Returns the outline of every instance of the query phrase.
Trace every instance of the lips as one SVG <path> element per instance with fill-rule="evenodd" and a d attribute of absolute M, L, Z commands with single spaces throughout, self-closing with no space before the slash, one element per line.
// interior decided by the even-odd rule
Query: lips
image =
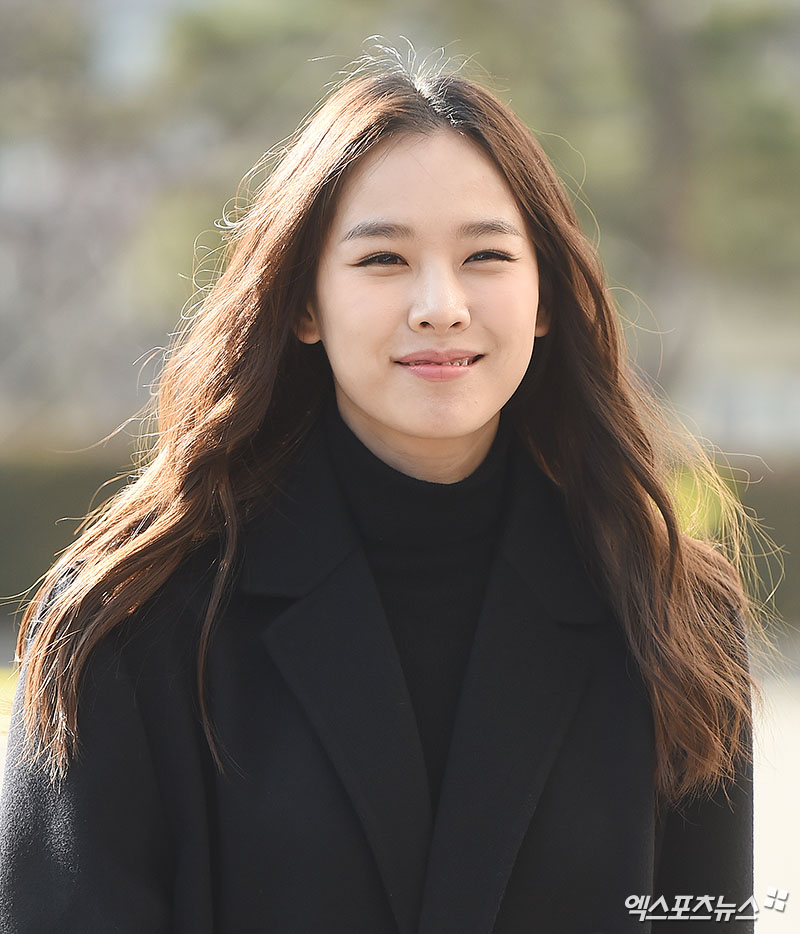
<path fill-rule="evenodd" d="M 410 367 L 427 365 L 444 367 L 451 366 L 465 367 L 470 365 L 478 359 L 477 356 L 473 358 L 465 358 L 451 361 L 441 362 L 425 360 L 418 360 L 406 362 L 401 362 L 401 365 Z"/>
<path fill-rule="evenodd" d="M 469 366 L 484 355 L 472 351 L 457 349 L 450 351 L 440 351 L 428 350 L 407 355 L 394 361 L 406 366 L 423 365 L 458 366 Z"/>

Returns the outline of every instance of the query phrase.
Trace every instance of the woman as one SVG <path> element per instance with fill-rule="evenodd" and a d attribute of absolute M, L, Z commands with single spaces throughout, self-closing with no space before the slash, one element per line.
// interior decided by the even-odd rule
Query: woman
<path fill-rule="evenodd" d="M 753 611 L 733 565 L 714 547 L 680 531 L 666 476 L 679 464 L 651 405 L 626 368 L 617 320 L 598 265 L 556 176 L 528 130 L 496 97 L 463 77 L 375 69 L 347 80 L 302 127 L 233 233 L 228 265 L 168 361 L 160 386 L 156 445 L 138 478 L 116 496 L 49 573 L 24 618 L 18 647 L 23 664 L 2 802 L 2 930 L 18 932 L 424 932 L 620 932 L 651 929 L 644 900 L 686 898 L 683 918 L 710 914 L 691 900 L 707 895 L 739 908 L 752 893 L 751 687 L 743 635 Z"/>

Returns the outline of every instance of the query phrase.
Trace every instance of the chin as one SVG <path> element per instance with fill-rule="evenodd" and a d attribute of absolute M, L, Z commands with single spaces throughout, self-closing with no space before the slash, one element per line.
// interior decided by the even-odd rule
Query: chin
<path fill-rule="evenodd" d="M 495 416 L 489 415 L 484 419 L 476 418 L 474 413 L 462 416 L 452 413 L 446 413 L 439 416 L 404 420 L 404 429 L 409 434 L 422 439 L 431 440 L 454 440 L 472 435 L 480 431 Z"/>

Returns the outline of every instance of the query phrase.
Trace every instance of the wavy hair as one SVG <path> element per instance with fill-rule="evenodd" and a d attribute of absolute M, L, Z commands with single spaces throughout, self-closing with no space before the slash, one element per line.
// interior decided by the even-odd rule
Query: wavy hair
<path fill-rule="evenodd" d="M 293 331 L 312 291 L 317 262 L 343 176 L 378 142 L 407 133 L 428 134 L 448 127 L 478 143 L 505 177 L 527 221 L 539 262 L 542 299 L 552 322 L 506 412 L 533 456 L 561 488 L 585 561 L 616 614 L 648 691 L 655 729 L 657 790 L 669 801 L 705 790 L 732 776 L 739 760 L 747 755 L 752 691 L 744 632 L 757 624 L 757 607 L 742 585 L 746 515 L 699 444 L 683 443 L 657 400 L 628 364 L 618 320 L 594 249 L 582 234 L 571 201 L 533 134 L 495 94 L 460 74 L 412 74 L 404 68 L 383 66 L 358 71 L 341 83 L 300 127 L 239 219 L 231 224 L 224 269 L 177 340 L 161 373 L 156 405 L 157 431 L 136 477 L 88 518 L 82 532 L 47 574 L 24 613 L 17 650 L 27 665 L 24 714 L 32 755 L 47 765 L 54 779 L 65 773 L 78 744 L 78 703 L 81 678 L 93 649 L 158 591 L 197 546 L 209 542 L 218 555 L 197 654 L 199 713 L 216 765 L 224 766 L 205 698 L 204 679 L 210 636 L 235 570 L 241 528 L 279 481 L 317 420 L 332 380 L 323 348 L 301 344 Z M 691 537 L 681 530 L 669 479 L 679 465 L 715 491 L 727 519 L 717 542 Z"/>

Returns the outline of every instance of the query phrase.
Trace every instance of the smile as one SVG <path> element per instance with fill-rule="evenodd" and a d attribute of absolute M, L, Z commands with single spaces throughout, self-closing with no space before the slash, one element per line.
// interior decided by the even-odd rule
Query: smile
<path fill-rule="evenodd" d="M 431 382 L 444 382 L 463 378 L 467 378 L 467 374 L 471 372 L 482 358 L 482 354 L 473 355 L 438 361 L 421 358 L 408 361 L 395 361 L 401 366 L 405 368 L 410 374 Z"/>
<path fill-rule="evenodd" d="M 416 360 L 407 362 L 397 361 L 404 366 L 417 366 L 421 365 L 432 366 L 470 366 L 479 359 L 481 355 L 477 355 L 473 357 L 466 357 L 459 359 L 443 362 L 428 360 Z"/>

